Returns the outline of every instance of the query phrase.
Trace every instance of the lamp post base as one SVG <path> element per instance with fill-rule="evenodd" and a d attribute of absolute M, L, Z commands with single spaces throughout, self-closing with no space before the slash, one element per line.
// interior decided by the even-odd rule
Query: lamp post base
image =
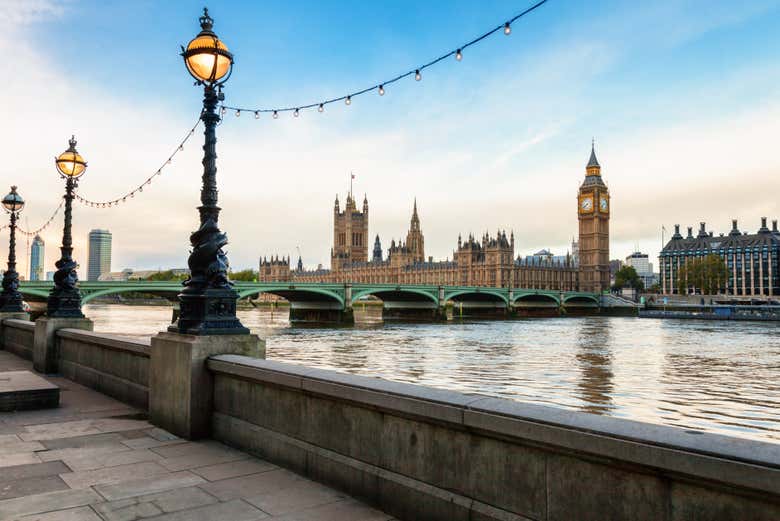
<path fill-rule="evenodd" d="M 241 335 L 250 333 L 249 329 L 243 326 L 236 316 L 236 303 L 239 295 L 232 289 L 226 288 L 222 289 L 207 289 L 197 293 L 188 293 L 186 289 L 179 295 L 180 305 L 179 320 L 168 328 L 168 332 L 193 335 Z"/>
<path fill-rule="evenodd" d="M 47 299 L 47 309 L 46 316 L 53 318 L 86 318 L 81 310 L 81 296 L 80 292 L 66 291 L 58 291 L 54 288 Z"/>

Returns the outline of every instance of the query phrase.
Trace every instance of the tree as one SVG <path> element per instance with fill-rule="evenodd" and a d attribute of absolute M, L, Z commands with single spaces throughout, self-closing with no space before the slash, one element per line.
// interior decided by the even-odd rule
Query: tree
<path fill-rule="evenodd" d="M 179 281 L 187 279 L 189 275 L 183 274 L 176 274 L 171 270 L 167 270 L 165 271 L 160 271 L 152 274 L 145 279 L 148 281 Z"/>
<path fill-rule="evenodd" d="M 624 266 L 618 270 L 615 275 L 615 283 L 613 287 L 615 289 L 620 289 L 629 287 L 637 291 L 642 291 L 644 288 L 644 283 L 637 273 L 634 267 L 630 266 Z"/>
<path fill-rule="evenodd" d="M 251 269 L 240 270 L 242 271 L 232 272 L 229 273 L 229 278 L 232 280 L 237 281 L 256 282 L 258 277 L 258 271 Z"/>
<path fill-rule="evenodd" d="M 717 293 L 726 286 L 729 278 L 728 270 L 723 259 L 718 254 L 710 254 L 705 257 L 696 257 L 691 259 L 687 259 L 684 265 L 680 269 L 678 273 L 678 289 L 681 294 L 688 294 L 690 289 L 697 291 L 702 294 L 713 294 Z"/>

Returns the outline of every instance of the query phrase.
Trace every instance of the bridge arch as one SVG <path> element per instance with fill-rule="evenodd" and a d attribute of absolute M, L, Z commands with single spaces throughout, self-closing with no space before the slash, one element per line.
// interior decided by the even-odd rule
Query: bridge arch
<path fill-rule="evenodd" d="M 600 305 L 600 300 L 597 296 L 593 295 L 583 294 L 574 294 L 570 295 L 565 295 L 563 302 L 565 304 L 591 304 Z"/>
<path fill-rule="evenodd" d="M 445 300 L 451 300 L 455 302 L 468 300 L 473 301 L 487 301 L 500 302 L 507 306 L 510 303 L 507 295 L 500 291 L 492 290 L 489 288 L 471 288 L 465 289 L 455 290 L 445 294 Z"/>
<path fill-rule="evenodd" d="M 45 289 L 33 288 L 28 288 L 20 285 L 19 290 L 23 295 L 27 295 L 45 298 L 47 298 L 49 294 L 49 291 Z"/>
<path fill-rule="evenodd" d="M 338 293 L 329 289 L 312 287 L 298 288 L 293 285 L 281 285 L 276 287 L 272 286 L 242 288 L 238 289 L 239 299 L 244 298 L 265 293 L 276 295 L 284 298 L 292 303 L 297 302 L 318 302 L 335 303 L 342 307 L 344 306 L 344 297 Z"/>
<path fill-rule="evenodd" d="M 426 302 L 430 301 L 438 306 L 438 296 L 433 292 L 418 288 L 414 288 L 399 286 L 394 287 L 387 287 L 367 288 L 353 291 L 352 299 L 352 303 L 354 303 L 364 296 L 374 296 L 382 300 L 402 301 L 407 300 L 413 300 Z"/>
<path fill-rule="evenodd" d="M 560 307 L 561 302 L 559 297 L 551 293 L 537 292 L 523 292 L 519 293 L 515 292 L 512 303 L 516 305 L 529 304 L 547 304 L 549 305 L 554 304 Z"/>
<path fill-rule="evenodd" d="M 82 304 L 85 304 L 94 299 L 102 296 L 126 293 L 142 293 L 158 295 L 162 294 L 167 295 L 178 295 L 183 287 L 179 284 L 168 287 L 162 286 L 151 286 L 133 285 L 127 285 L 117 286 L 92 290 L 82 290 Z"/>

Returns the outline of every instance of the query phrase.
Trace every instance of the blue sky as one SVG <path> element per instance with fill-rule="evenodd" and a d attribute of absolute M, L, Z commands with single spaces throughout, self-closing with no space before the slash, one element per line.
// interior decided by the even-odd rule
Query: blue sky
<path fill-rule="evenodd" d="M 306 265 L 326 264 L 331 240 L 331 206 L 336 192 L 345 195 L 350 169 L 357 174 L 355 190 L 371 202 L 371 234 L 378 233 L 386 245 L 406 232 L 413 198 L 417 196 L 429 255 L 449 257 L 460 233 L 514 229 L 520 255 L 546 247 L 562 254 L 577 230 L 575 197 L 593 137 L 613 196 L 612 258 L 624 258 L 635 246 L 656 256 L 662 226 L 707 224 L 717 232 L 727 231 L 732 217 L 747 231 L 758 227 L 759 216 L 778 217 L 777 190 L 780 186 L 776 145 L 780 124 L 780 2 L 588 2 L 552 0 L 514 25 L 510 37 L 499 33 L 465 52 L 463 61 L 447 60 L 426 71 L 420 83 L 409 79 L 388 87 L 386 95 L 366 94 L 351 104 L 278 119 L 228 116 L 218 132 L 222 223 L 230 238 L 229 254 L 235 268 L 254 266 L 258 255 L 293 254 L 300 245 Z M 0 46 L 14 49 L 19 73 L 12 79 L 5 102 L 13 107 L 3 133 L 6 143 L 17 152 L 0 174 L 8 183 L 17 182 L 30 203 L 26 213 L 32 228 L 54 208 L 60 185 L 50 161 L 74 131 L 91 166 L 79 189 L 86 198 L 114 198 L 152 173 L 196 119 L 201 101 L 177 53 L 196 32 L 202 2 L 125 2 L 12 0 L 10 29 Z M 217 31 L 237 57 L 234 73 L 226 87 L 227 104 L 254 107 L 297 105 L 344 94 L 382 81 L 453 48 L 531 5 L 525 2 L 214 2 L 208 3 Z M 114 234 L 114 269 L 184 265 L 188 233 L 195 224 L 200 171 L 198 146 L 189 145 L 164 175 L 130 204 L 111 210 L 79 208 L 76 213 L 76 256 L 85 259 L 85 236 L 92 227 L 108 227 Z M 54 264 L 59 229 L 46 230 L 47 264 Z"/>

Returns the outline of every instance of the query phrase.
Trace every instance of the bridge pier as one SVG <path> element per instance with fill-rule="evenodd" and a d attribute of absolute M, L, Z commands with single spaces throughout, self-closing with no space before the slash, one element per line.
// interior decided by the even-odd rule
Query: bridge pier
<path fill-rule="evenodd" d="M 401 302 L 395 301 L 384 301 L 382 311 L 382 320 L 386 322 L 391 321 L 427 322 L 446 321 L 447 319 L 446 308 L 439 306 L 432 302 L 416 301 Z"/>
<path fill-rule="evenodd" d="M 324 302 L 309 302 L 291 301 L 290 306 L 289 319 L 291 323 L 312 323 L 327 324 L 350 325 L 354 325 L 354 315 L 352 307 L 343 308 L 332 303 Z"/>
<path fill-rule="evenodd" d="M 454 301 L 451 313 L 451 319 L 458 319 L 464 318 L 473 319 L 502 319 L 511 317 L 510 310 L 505 303 L 501 302 L 467 301 Z"/>

